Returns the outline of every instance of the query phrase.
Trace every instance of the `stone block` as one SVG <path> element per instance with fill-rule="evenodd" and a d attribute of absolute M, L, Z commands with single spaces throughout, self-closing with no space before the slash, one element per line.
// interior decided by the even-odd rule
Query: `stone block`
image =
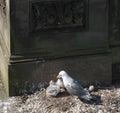
<path fill-rule="evenodd" d="M 109 55 L 108 30 L 108 0 L 0 0 L 0 62 L 0 67 L 1 75 L 6 91 L 7 96 L 10 90 L 10 95 L 16 94 L 15 86 L 19 86 L 23 83 L 28 80 L 37 84 L 40 81 L 44 81 L 48 82 L 51 78 L 55 79 L 56 75 L 59 71 L 63 69 L 81 81 L 91 81 L 97 80 L 107 84 L 111 83 L 111 60 Z M 9 82 L 9 88 L 8 85 L 8 80 Z"/>
<path fill-rule="evenodd" d="M 78 80 L 82 83 L 95 82 L 95 81 L 99 82 L 104 85 L 106 85 L 111 84 L 112 80 L 111 69 L 113 68 L 111 67 L 112 61 L 110 55 L 91 55 L 87 56 L 83 56 L 73 57 L 62 58 L 54 60 L 37 61 L 29 62 L 25 62 L 17 63 L 9 65 L 9 76 L 10 82 L 9 80 L 10 90 L 10 95 L 13 95 L 18 94 L 16 86 L 19 87 L 27 81 L 33 82 L 33 83 L 37 85 L 40 81 L 49 83 L 50 80 L 56 80 L 56 77 L 59 72 L 59 71 L 63 70 L 67 71 L 70 75 Z"/>

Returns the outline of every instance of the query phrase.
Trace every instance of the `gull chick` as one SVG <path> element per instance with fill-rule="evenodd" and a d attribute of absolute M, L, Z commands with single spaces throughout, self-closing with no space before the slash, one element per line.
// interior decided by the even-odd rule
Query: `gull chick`
<path fill-rule="evenodd" d="M 46 90 L 46 96 L 48 97 L 53 96 L 53 97 L 57 96 L 57 95 L 60 91 L 60 86 L 53 81 L 51 80 L 49 83 L 49 85 Z"/>
<path fill-rule="evenodd" d="M 62 78 L 64 85 L 69 94 L 77 96 L 80 98 L 88 101 L 92 99 L 92 98 L 87 90 L 85 90 L 81 84 L 77 81 L 72 78 L 71 76 L 67 74 L 68 73 L 64 71 L 60 71 L 58 76 L 56 77 L 58 78 Z"/>
<path fill-rule="evenodd" d="M 59 79 L 56 81 L 56 85 L 57 83 L 60 87 L 61 88 L 65 88 L 63 81 L 61 78 L 57 78 Z"/>
<path fill-rule="evenodd" d="M 62 79 L 61 78 L 57 78 L 59 79 L 56 81 L 56 85 L 57 83 L 60 87 L 60 91 L 61 93 L 65 91 L 65 87 Z"/>

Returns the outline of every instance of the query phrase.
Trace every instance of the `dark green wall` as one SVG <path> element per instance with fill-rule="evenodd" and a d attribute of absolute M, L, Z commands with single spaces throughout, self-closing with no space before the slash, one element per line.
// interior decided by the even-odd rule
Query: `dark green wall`
<path fill-rule="evenodd" d="M 34 23 L 34 21 L 31 21 L 32 16 L 31 15 L 32 11 L 30 10 L 35 10 L 29 5 L 35 3 L 30 1 L 30 3 L 29 4 L 27 0 L 20 0 L 22 1 L 16 0 L 11 0 L 11 54 L 12 52 L 11 59 L 15 60 L 13 58 L 20 59 L 36 58 L 43 59 L 58 58 L 66 56 L 71 56 L 87 54 L 99 53 L 103 53 L 107 52 L 108 48 L 108 7 L 107 0 L 86 0 L 84 8 L 85 22 L 83 22 L 84 26 L 81 27 L 84 29 L 79 29 L 79 26 L 75 25 L 76 27 L 72 27 L 65 24 L 61 25 L 60 29 L 59 30 L 59 25 L 55 25 L 54 29 L 50 30 L 50 28 L 46 29 L 40 29 L 36 30 L 37 28 L 33 26 L 31 29 L 31 23 Z M 63 17 L 61 23 L 64 21 L 65 17 Z M 72 3 L 70 2 L 72 6 L 75 1 Z M 63 28 L 67 26 L 68 26 L 67 29 Z M 48 16 L 44 14 L 43 14 L 42 16 Z M 34 1 L 38 3 L 38 0 Z M 49 11 L 49 7 L 48 5 L 48 9 Z M 74 17 L 74 13 L 72 16 Z"/>

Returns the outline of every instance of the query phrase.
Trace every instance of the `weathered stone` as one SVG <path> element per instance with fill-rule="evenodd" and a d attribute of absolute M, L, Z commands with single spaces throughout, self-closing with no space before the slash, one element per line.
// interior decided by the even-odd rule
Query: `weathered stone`
<path fill-rule="evenodd" d="M 42 81 L 47 81 L 51 79 L 52 76 L 55 80 L 56 75 L 59 71 L 63 69 L 67 71 L 81 81 L 92 81 L 97 80 L 104 83 L 111 83 L 111 59 L 109 55 L 108 30 L 108 0 L 51 0 L 53 1 L 47 0 L 0 0 L 0 50 L 0 56 L 1 60 L 0 65 L 0 69 L 2 78 L 5 85 L 6 91 L 8 94 L 8 77 L 9 75 L 10 94 L 12 95 L 19 90 L 20 85 L 26 81 L 28 81 L 36 83 Z M 18 89 L 14 89 L 17 87 Z"/>
<path fill-rule="evenodd" d="M 30 81 L 36 84 L 40 82 L 41 81 L 48 82 L 48 84 L 50 80 L 53 79 L 56 81 L 56 77 L 59 72 L 59 71 L 63 70 L 67 71 L 70 75 L 74 75 L 74 79 L 75 78 L 84 84 L 84 82 L 93 82 L 98 81 L 103 84 L 110 84 L 112 80 L 111 73 L 111 64 L 112 62 L 110 56 L 106 55 L 91 55 L 89 56 L 85 56 L 73 57 L 69 58 L 69 57 L 62 59 L 51 60 L 47 60 L 42 62 L 38 61 L 23 63 L 18 63 L 11 65 L 9 65 L 9 75 L 10 83 L 9 81 L 10 87 L 10 94 L 12 95 L 16 93 L 18 93 L 17 90 L 17 88 L 21 87 L 22 84 L 26 81 Z"/>
<path fill-rule="evenodd" d="M 11 59 L 15 60 L 15 58 L 24 59 L 32 59 L 36 58 L 43 59 L 58 58 L 66 56 L 71 56 L 87 54 L 103 53 L 107 52 L 108 48 L 108 31 L 107 33 L 108 24 L 107 20 L 108 16 L 107 4 L 107 0 L 89 0 L 83 1 L 85 0 L 79 0 L 82 3 L 77 3 L 79 1 L 78 0 L 70 0 L 65 1 L 63 0 L 59 1 L 55 1 L 47 2 L 49 1 L 29 0 L 11 0 L 11 27 Z M 50 15 L 55 16 L 56 16 L 56 19 L 57 23 L 55 23 L 49 24 L 48 19 Z M 68 14 L 68 19 L 71 18 L 74 19 L 68 24 L 65 23 L 66 17 Z M 75 15 L 79 15 L 77 16 L 83 19 L 84 17 L 83 22 L 79 22 L 79 18 L 77 22 L 73 22 L 76 21 Z M 50 14 L 52 13 L 48 10 L 52 10 L 53 6 L 56 9 L 53 11 L 58 11 L 56 15 L 56 13 Z M 78 4 L 78 10 L 75 9 L 74 5 Z M 78 12 L 82 12 L 83 17 L 82 15 L 80 17 L 81 13 L 79 14 L 75 14 Z M 64 9 L 68 9 L 65 16 L 65 14 Z M 73 18 L 70 15 L 72 10 L 72 14 Z M 43 14 L 44 9 L 46 12 Z M 44 17 L 43 22 L 42 21 L 42 17 L 43 19 Z M 36 11 L 36 14 L 32 14 L 35 13 Z M 83 6 L 80 5 L 83 4 Z M 68 8 L 71 7 L 70 9 Z M 40 11 L 43 10 L 42 12 Z M 82 31 L 81 29 L 82 26 Z"/>
<path fill-rule="evenodd" d="M 0 91 L 0 98 L 4 98 L 8 96 L 9 91 L 8 90 L 8 65 L 10 53 L 10 31 L 9 24 L 10 26 L 9 19 L 9 1 L 7 0 L 8 1 L 2 0 L 0 0 L 0 84 L 1 82 Z"/>

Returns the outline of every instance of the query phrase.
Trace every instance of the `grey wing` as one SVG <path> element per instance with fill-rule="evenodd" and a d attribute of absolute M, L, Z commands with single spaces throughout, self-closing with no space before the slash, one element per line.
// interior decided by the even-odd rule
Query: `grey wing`
<path fill-rule="evenodd" d="M 77 81 L 73 81 L 72 85 L 72 89 L 73 88 L 77 90 L 83 90 L 84 89 L 82 85 Z"/>
<path fill-rule="evenodd" d="M 86 92 L 82 86 L 78 81 L 73 81 L 72 83 L 67 85 L 67 89 L 69 93 L 75 95 L 79 96 L 86 95 Z"/>

